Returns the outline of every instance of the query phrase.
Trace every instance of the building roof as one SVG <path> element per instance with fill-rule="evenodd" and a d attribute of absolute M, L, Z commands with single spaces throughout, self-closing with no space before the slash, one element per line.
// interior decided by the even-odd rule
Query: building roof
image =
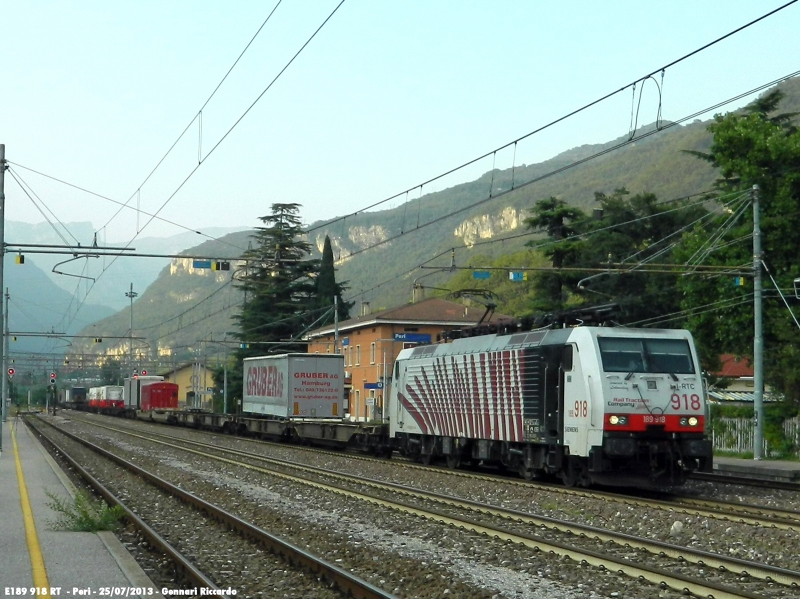
<path fill-rule="evenodd" d="M 379 324 L 401 324 L 459 326 L 472 326 L 478 322 L 486 311 L 484 306 L 467 307 L 459 303 L 453 302 L 438 298 L 429 298 L 415 303 L 411 303 L 350 319 L 339 323 L 339 333 L 345 332 Z M 309 332 L 307 338 L 311 339 L 331 334 L 335 331 L 332 324 Z M 507 316 L 494 313 L 487 322 L 511 319 Z"/>
<path fill-rule="evenodd" d="M 717 390 L 711 389 L 707 392 L 710 398 L 719 402 L 732 402 L 753 403 L 755 400 L 755 393 L 751 392 L 739 392 L 723 390 Z M 765 391 L 763 394 L 763 401 L 768 402 L 779 401 L 779 396 Z"/>
<path fill-rule="evenodd" d="M 719 356 L 721 367 L 719 371 L 712 373 L 717 376 L 733 378 L 752 378 L 754 375 L 754 371 L 749 359 L 742 357 L 738 357 L 732 354 L 724 354 Z"/>

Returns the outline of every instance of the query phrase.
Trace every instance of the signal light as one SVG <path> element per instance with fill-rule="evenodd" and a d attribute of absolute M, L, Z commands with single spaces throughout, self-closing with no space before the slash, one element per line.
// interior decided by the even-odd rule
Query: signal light
<path fill-rule="evenodd" d="M 226 261 L 214 261 L 212 267 L 212 269 L 216 271 L 230 271 L 230 262 Z"/>
<path fill-rule="evenodd" d="M 18 254 L 15 258 L 15 262 L 18 264 L 24 264 L 25 260 L 25 256 L 21 254 Z"/>
<path fill-rule="evenodd" d="M 51 377 L 50 380 L 50 384 L 55 384 L 56 380 L 54 377 Z"/>
<path fill-rule="evenodd" d="M 102 342 L 102 338 L 94 338 L 94 343 L 100 343 Z"/>

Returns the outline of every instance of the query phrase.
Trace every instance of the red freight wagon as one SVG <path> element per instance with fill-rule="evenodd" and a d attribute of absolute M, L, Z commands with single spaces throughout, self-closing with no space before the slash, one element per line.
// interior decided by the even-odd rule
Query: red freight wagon
<path fill-rule="evenodd" d="M 154 382 L 141 387 L 141 410 L 146 411 L 161 409 L 177 409 L 178 405 L 178 385 L 173 383 L 165 382 Z"/>

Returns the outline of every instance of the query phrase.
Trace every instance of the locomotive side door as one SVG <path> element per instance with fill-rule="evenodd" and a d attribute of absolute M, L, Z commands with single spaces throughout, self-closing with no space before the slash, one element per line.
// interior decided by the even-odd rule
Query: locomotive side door
<path fill-rule="evenodd" d="M 582 367 L 578 345 L 574 343 L 567 343 L 563 348 L 561 367 L 561 385 L 563 390 L 564 406 L 564 445 L 568 447 L 570 455 L 583 457 L 588 456 L 588 432 L 591 426 L 592 409 L 586 377 Z"/>

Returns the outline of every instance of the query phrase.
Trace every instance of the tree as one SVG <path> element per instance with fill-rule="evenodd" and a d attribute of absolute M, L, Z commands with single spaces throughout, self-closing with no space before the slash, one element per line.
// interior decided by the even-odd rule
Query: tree
<path fill-rule="evenodd" d="M 569 239 L 574 235 L 585 218 L 585 214 L 580 209 L 570 206 L 564 201 L 554 197 L 538 201 L 533 211 L 534 215 L 525 221 L 526 226 L 532 229 L 544 231 L 554 243 L 543 251 L 550 259 L 555 270 L 572 264 L 575 257 L 576 245 Z M 569 277 L 561 273 L 539 273 L 532 278 L 539 290 L 539 298 L 533 309 L 548 311 L 562 309 L 566 302 L 563 291 L 564 283 Z M 528 242 L 527 246 L 536 246 L 538 242 Z"/>
<path fill-rule="evenodd" d="M 588 219 L 581 211 L 554 197 L 538 202 L 534 211 L 535 216 L 525 222 L 531 227 L 547 231 L 551 242 L 543 250 L 551 259 L 554 269 L 569 267 L 576 270 L 537 274 L 533 278 L 538 296 L 533 307 L 539 311 L 557 311 L 566 307 L 577 307 L 616 302 L 621 310 L 616 320 L 625 323 L 635 323 L 678 311 L 680 306 L 680 296 L 674 292 L 677 275 L 662 273 L 649 273 L 638 267 L 645 261 L 652 265 L 674 262 L 674 243 L 680 241 L 682 232 L 708 212 L 701 205 L 684 202 L 660 202 L 653 193 L 631 195 L 624 187 L 609 194 L 595 192 L 601 218 Z M 619 272 L 620 265 L 630 264 L 629 272 Z M 595 272 L 607 265 L 609 272 Z"/>
<path fill-rule="evenodd" d="M 229 362 L 228 381 L 229 397 L 242 398 L 243 358 L 254 356 L 305 350 L 305 344 L 295 342 L 298 337 L 319 315 L 316 293 L 315 277 L 319 271 L 319 260 L 309 259 L 310 245 L 303 237 L 298 204 L 276 204 L 271 207 L 272 213 L 259 219 L 265 225 L 257 228 L 253 238 L 256 244 L 243 255 L 246 266 L 240 274 L 238 287 L 244 292 L 244 305 L 235 318 L 240 330 L 234 335 L 243 346 L 233 354 Z M 217 387 L 222 387 L 222 368 L 213 373 Z"/>
<path fill-rule="evenodd" d="M 584 221 L 582 228 L 584 234 L 576 253 L 575 263 L 587 267 L 601 267 L 605 264 L 617 264 L 616 269 L 629 265 L 630 271 L 589 274 L 581 274 L 580 289 L 586 303 L 615 302 L 620 306 L 619 320 L 624 323 L 636 323 L 676 312 L 680 309 L 681 297 L 674 291 L 678 274 L 643 272 L 642 262 L 654 267 L 661 263 L 674 263 L 674 247 L 682 238 L 681 232 L 708 213 L 701 205 L 682 201 L 660 202 L 653 193 L 642 193 L 631 196 L 625 188 L 619 188 L 609 195 L 597 191 L 595 198 L 602 212 L 602 219 Z M 677 326 L 681 323 L 666 323 L 671 326 Z"/>
<path fill-rule="evenodd" d="M 722 177 L 717 184 L 721 190 L 748 193 L 754 184 L 759 186 L 764 262 L 785 294 L 791 289 L 793 279 L 800 276 L 797 249 L 800 245 L 800 133 L 792 123 L 792 114 L 774 114 L 783 96 L 782 92 L 774 90 L 751 104 L 742 112 L 717 116 L 708 128 L 713 135 L 713 141 L 708 153 L 699 156 L 720 167 Z M 686 307 L 715 303 L 716 308 L 694 315 L 688 324 L 702 344 L 720 353 L 732 353 L 752 358 L 753 334 L 752 280 L 748 277 L 744 286 L 735 285 L 731 276 L 698 280 L 693 278 L 682 281 L 681 289 Z M 800 376 L 796 367 L 800 333 L 769 278 L 765 277 L 767 296 L 764 305 L 765 376 L 768 383 L 794 402 L 800 401 Z M 752 262 L 750 235 L 753 231 L 752 210 L 743 210 L 738 219 L 721 238 L 716 250 L 706 260 L 707 264 L 729 265 L 745 271 Z M 694 235 L 694 247 L 701 247 L 709 236 L 709 229 L 698 229 Z"/>
<path fill-rule="evenodd" d="M 330 239 L 326 234 L 324 243 L 319 273 L 316 279 L 316 287 L 315 291 L 317 298 L 319 307 L 324 308 L 328 308 L 334 305 L 334 297 L 337 297 L 338 313 L 338 317 L 340 321 L 347 320 L 350 316 L 350 309 L 353 305 L 353 302 L 345 302 L 341 296 L 346 289 L 345 285 L 336 283 L 333 251 Z"/>

